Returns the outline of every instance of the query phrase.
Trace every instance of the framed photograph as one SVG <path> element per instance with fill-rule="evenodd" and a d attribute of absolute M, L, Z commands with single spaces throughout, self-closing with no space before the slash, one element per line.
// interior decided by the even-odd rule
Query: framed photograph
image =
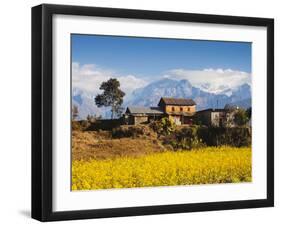
<path fill-rule="evenodd" d="M 41 221 L 47 221 L 127 216 L 264 207 L 274 206 L 274 19 L 139 10 L 56 5 L 43 4 L 32 8 L 32 217 Z"/>

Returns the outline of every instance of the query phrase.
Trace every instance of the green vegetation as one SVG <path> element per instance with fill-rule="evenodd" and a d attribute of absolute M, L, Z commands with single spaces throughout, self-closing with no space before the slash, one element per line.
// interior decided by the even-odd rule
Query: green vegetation
<path fill-rule="evenodd" d="M 150 126 L 157 134 L 162 135 L 169 135 L 175 131 L 176 129 L 176 125 L 173 121 L 166 117 L 165 117 L 158 121 L 156 121 L 150 124 Z"/>
<path fill-rule="evenodd" d="M 234 115 L 234 123 L 239 126 L 244 126 L 250 119 L 251 114 L 251 110 L 245 111 L 247 110 L 242 109 L 238 109 L 236 113 Z"/>
<path fill-rule="evenodd" d="M 120 83 L 117 79 L 113 78 L 112 78 L 107 81 L 102 83 L 100 87 L 101 90 L 103 90 L 103 93 L 96 96 L 95 98 L 95 102 L 98 107 L 111 107 L 111 116 L 112 120 L 115 116 L 119 116 L 118 117 L 122 114 L 122 110 L 123 110 L 121 106 L 123 102 L 123 98 L 125 94 L 120 88 Z"/>

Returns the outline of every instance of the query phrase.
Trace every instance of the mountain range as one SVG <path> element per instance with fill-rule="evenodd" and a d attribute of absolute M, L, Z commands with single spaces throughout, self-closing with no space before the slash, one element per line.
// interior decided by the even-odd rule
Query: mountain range
<path fill-rule="evenodd" d="M 141 88 L 135 90 L 130 94 L 125 97 L 123 107 L 132 106 L 157 106 L 158 103 L 161 97 L 187 98 L 191 98 L 197 103 L 197 110 L 200 110 L 208 108 L 223 108 L 227 104 L 236 105 L 245 108 L 251 107 L 251 88 L 249 84 L 244 84 L 235 88 L 226 90 L 220 93 L 212 93 L 194 86 L 187 80 L 175 80 L 166 78 L 155 81 Z M 95 95 L 85 91 L 73 88 L 72 99 L 73 104 L 77 105 L 79 110 L 79 118 L 81 119 L 86 118 L 88 114 L 97 116 L 101 115 L 102 117 L 107 118 L 110 116 L 110 109 L 106 108 L 98 108 L 95 104 L 94 99 Z"/>

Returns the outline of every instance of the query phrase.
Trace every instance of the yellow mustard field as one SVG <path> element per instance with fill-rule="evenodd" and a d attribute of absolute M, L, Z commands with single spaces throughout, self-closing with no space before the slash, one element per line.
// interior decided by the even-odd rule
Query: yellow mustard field
<path fill-rule="evenodd" d="M 123 157 L 115 159 L 101 160 L 91 160 L 87 161 L 81 160 L 74 160 L 72 164 L 72 190 L 85 190 L 98 189 L 121 188 L 144 187 L 176 185 L 210 184 L 219 183 L 251 182 L 251 147 L 244 148 L 222 147 L 217 148 L 209 147 L 200 149 L 191 151 L 168 151 L 135 158 L 133 157 Z"/>

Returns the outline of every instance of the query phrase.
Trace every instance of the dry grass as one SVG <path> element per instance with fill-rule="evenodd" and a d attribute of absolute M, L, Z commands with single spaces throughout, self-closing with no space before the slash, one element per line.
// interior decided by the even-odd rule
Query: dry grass
<path fill-rule="evenodd" d="M 164 149 L 160 143 L 155 139 L 145 138 L 145 137 L 133 139 L 129 138 L 111 139 L 110 132 L 105 131 L 101 132 L 91 131 L 73 131 L 72 136 L 72 160 L 86 160 L 95 159 L 99 160 L 106 159 L 111 159 L 128 156 L 137 157 L 149 154 L 154 153 L 162 152 Z"/>

